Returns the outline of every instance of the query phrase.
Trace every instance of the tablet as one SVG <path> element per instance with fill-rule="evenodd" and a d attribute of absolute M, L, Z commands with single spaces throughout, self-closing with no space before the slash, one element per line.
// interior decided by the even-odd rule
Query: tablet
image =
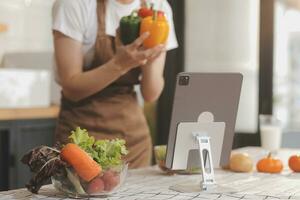
<path fill-rule="evenodd" d="M 218 159 L 220 163 L 219 166 L 226 166 L 229 162 L 229 160 L 233 142 L 235 126 L 241 90 L 243 76 L 238 73 L 196 73 L 182 72 L 177 75 L 175 91 L 168 139 L 166 161 L 166 166 L 171 169 L 175 168 L 173 165 L 173 161 L 175 149 L 175 145 L 177 136 L 177 128 L 180 123 L 187 122 L 195 122 L 200 114 L 204 112 L 209 112 L 213 113 L 215 122 L 225 122 L 225 129 L 224 138 L 220 138 L 220 144 L 222 144 L 220 159 Z"/>

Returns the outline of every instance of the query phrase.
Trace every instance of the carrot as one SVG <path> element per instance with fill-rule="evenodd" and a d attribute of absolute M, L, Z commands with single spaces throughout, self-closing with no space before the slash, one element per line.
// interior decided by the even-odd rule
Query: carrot
<path fill-rule="evenodd" d="M 96 162 L 83 150 L 77 145 L 72 143 L 69 143 L 62 149 L 60 154 L 61 158 L 70 164 L 75 170 L 79 177 L 88 182 L 100 174 L 102 170 L 100 165 Z"/>

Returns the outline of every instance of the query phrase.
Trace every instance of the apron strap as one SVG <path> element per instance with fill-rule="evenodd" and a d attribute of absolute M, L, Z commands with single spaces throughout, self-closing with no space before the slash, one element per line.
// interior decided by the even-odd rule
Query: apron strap
<path fill-rule="evenodd" d="M 108 1 L 110 0 L 97 0 L 97 10 L 98 26 L 98 30 L 97 37 L 95 45 L 95 52 L 94 59 L 92 63 L 91 68 L 89 68 L 89 70 L 98 67 L 103 64 L 110 60 L 114 55 L 118 44 L 117 42 L 118 38 L 117 39 L 113 37 L 106 35 L 106 16 L 107 10 L 106 12 Z M 139 82 L 139 76 L 141 72 L 140 68 L 137 68 L 133 70 L 124 75 L 114 82 L 114 84 L 127 85 L 131 85 L 140 83 Z M 140 0 L 142 4 L 143 1 L 146 3 L 146 0 L 144 0 Z"/>
<path fill-rule="evenodd" d="M 105 20 L 106 12 L 107 0 L 97 0 L 97 9 L 98 25 L 98 37 L 101 36 L 106 35 L 105 31 L 106 27 L 105 29 L 106 24 Z"/>
<path fill-rule="evenodd" d="M 98 28 L 97 37 L 95 45 L 95 51 L 94 60 L 92 64 L 92 68 L 97 67 L 111 59 L 115 52 L 115 43 L 114 38 L 111 37 L 106 35 L 106 21 L 105 23 L 106 14 L 107 0 L 97 0 L 97 8 Z"/>
<path fill-rule="evenodd" d="M 98 34 L 97 32 L 98 37 L 102 37 L 106 36 L 106 24 L 105 19 L 106 14 L 107 0 L 97 0 L 97 8 L 98 26 Z M 141 6 L 142 7 L 147 7 L 147 1 L 145 0 L 140 0 Z"/>

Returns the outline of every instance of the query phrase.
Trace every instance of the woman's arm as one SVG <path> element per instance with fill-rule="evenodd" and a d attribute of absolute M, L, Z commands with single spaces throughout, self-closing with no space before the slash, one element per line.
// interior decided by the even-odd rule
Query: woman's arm
<path fill-rule="evenodd" d="M 105 64 L 101 67 L 87 72 L 83 72 L 83 61 L 82 44 L 77 41 L 65 36 L 59 32 L 55 32 L 54 34 L 55 56 L 57 65 L 57 69 L 59 80 L 63 90 L 64 95 L 68 98 L 73 101 L 78 101 L 102 89 L 115 80 L 121 75 L 127 71 L 116 65 L 111 61 Z"/>
<path fill-rule="evenodd" d="M 156 58 L 149 62 L 144 66 L 143 65 L 142 69 L 141 90 L 144 100 L 148 102 L 152 102 L 158 99 L 163 89 L 164 85 L 164 79 L 163 74 L 166 56 L 166 52 L 164 51 L 159 54 Z"/>
<path fill-rule="evenodd" d="M 83 60 L 82 45 L 81 43 L 66 36 L 59 32 L 54 31 L 54 36 L 55 56 L 57 65 L 58 77 L 63 90 L 64 95 L 72 101 L 78 101 L 102 90 L 121 76 L 133 68 L 137 67 L 142 64 L 144 64 L 150 58 L 162 51 L 162 47 L 158 46 L 154 48 L 146 50 L 141 50 L 142 42 L 149 36 L 149 32 L 141 36 L 134 42 L 130 45 L 119 47 L 115 56 L 108 62 L 101 66 L 87 72 L 83 72 Z"/>

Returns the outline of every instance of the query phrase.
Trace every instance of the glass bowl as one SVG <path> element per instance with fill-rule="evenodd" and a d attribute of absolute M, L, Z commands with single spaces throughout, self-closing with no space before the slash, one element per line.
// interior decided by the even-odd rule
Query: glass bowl
<path fill-rule="evenodd" d="M 92 181 L 87 182 L 81 179 L 72 168 L 66 168 L 65 174 L 53 176 L 51 178 L 52 183 L 56 189 L 62 192 L 66 195 L 73 198 L 92 197 L 102 196 L 103 197 L 108 196 L 117 191 L 124 184 L 128 169 L 128 164 L 122 164 L 122 165 L 104 170 L 98 176 L 91 180 Z"/>

